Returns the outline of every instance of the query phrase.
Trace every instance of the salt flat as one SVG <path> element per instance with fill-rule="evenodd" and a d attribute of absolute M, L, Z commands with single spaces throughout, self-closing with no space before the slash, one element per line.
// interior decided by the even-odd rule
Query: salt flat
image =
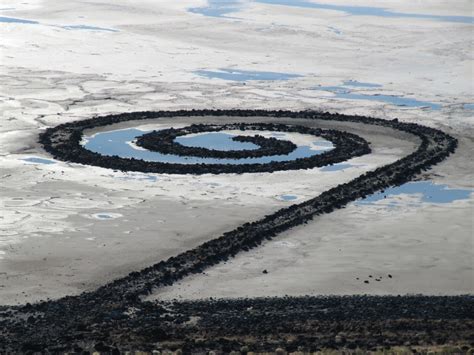
<path fill-rule="evenodd" d="M 472 24 L 428 19 L 350 15 L 346 12 L 249 2 L 224 17 L 205 16 L 187 9 L 209 6 L 203 1 L 116 1 L 112 3 L 48 0 L 17 4 L 1 0 L 1 16 L 29 20 L 39 23 L 1 22 L 0 140 L 1 217 L 0 222 L 0 299 L 2 304 L 19 303 L 79 293 L 188 249 L 237 226 L 292 203 L 278 198 L 282 195 L 296 195 L 299 202 L 369 170 L 399 158 L 414 148 L 412 140 L 382 132 L 365 132 L 375 147 L 373 154 L 349 161 L 354 167 L 335 172 L 313 170 L 237 176 L 171 176 L 121 172 L 54 161 L 54 165 L 24 161 L 29 158 L 52 159 L 37 143 L 38 133 L 51 126 L 100 114 L 158 109 L 223 108 L 312 109 L 416 122 L 441 129 L 461 140 L 457 153 L 426 174 L 433 182 L 472 191 L 473 110 L 472 59 Z M 392 294 L 405 293 L 449 294 L 472 293 L 473 210 L 471 198 L 440 204 L 404 203 L 393 209 L 384 205 L 352 206 L 287 232 L 260 248 L 185 281 L 176 288 L 163 289 L 156 297 L 187 298 L 295 294 L 362 293 Z M 469 0 L 450 4 L 443 1 L 370 1 L 358 2 L 337 0 L 331 4 L 381 6 L 398 12 L 453 16 L 473 16 Z M 319 87 L 344 87 L 348 79 L 381 86 L 351 87 L 351 94 L 367 96 L 367 100 L 338 98 L 335 93 Z M 421 106 L 400 106 L 374 99 L 374 95 L 398 96 L 439 105 L 439 109 Z M 238 71 L 284 73 L 296 76 L 285 80 L 238 80 Z M 236 73 L 230 81 L 198 74 L 202 71 Z M 380 274 L 382 281 L 362 282 Z"/>

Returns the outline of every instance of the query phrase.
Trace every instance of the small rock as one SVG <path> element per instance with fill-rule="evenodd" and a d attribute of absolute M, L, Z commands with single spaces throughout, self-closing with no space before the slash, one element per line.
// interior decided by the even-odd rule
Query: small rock
<path fill-rule="evenodd" d="M 268 274 L 268 272 L 265 268 L 262 272 L 264 274 Z"/>

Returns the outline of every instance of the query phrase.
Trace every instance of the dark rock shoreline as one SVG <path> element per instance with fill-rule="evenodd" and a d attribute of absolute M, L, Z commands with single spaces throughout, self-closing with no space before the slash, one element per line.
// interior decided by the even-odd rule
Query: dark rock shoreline
<path fill-rule="evenodd" d="M 109 158 L 86 155 L 77 147 L 84 129 L 131 120 L 184 116 L 256 116 L 313 119 L 336 121 L 357 122 L 393 128 L 419 137 L 421 143 L 415 152 L 395 162 L 367 173 L 349 182 L 328 190 L 311 200 L 282 209 L 255 222 L 245 224 L 193 249 L 107 284 L 94 291 L 57 300 L 12 307 L 0 307 L 0 352 L 22 353 L 45 352 L 54 353 L 72 351 L 79 353 L 97 351 L 116 353 L 127 350 L 182 349 L 186 352 L 213 350 L 227 351 L 244 349 L 253 350 L 274 350 L 279 346 L 292 350 L 301 349 L 313 351 L 324 347 L 353 349 L 357 347 L 364 349 L 405 344 L 443 344 L 449 342 L 474 343 L 474 296 L 386 296 L 308 297 L 231 300 L 212 300 L 193 302 L 146 302 L 141 299 L 158 287 L 172 284 L 187 275 L 200 272 L 209 267 L 259 245 L 266 239 L 271 239 L 279 233 L 311 220 L 315 216 L 333 211 L 352 201 L 388 187 L 410 181 L 418 174 L 444 159 L 456 149 L 457 140 L 438 130 L 415 124 L 364 117 L 312 112 L 245 110 L 193 110 L 191 111 L 126 113 L 65 124 L 46 131 L 40 139 L 46 150 L 59 159 L 107 167 Z M 331 137 L 337 148 L 357 147 L 357 155 L 368 153 L 368 144 L 357 136 L 333 130 Z M 129 166 L 133 169 L 138 168 L 155 169 L 131 160 Z M 113 162 L 114 168 L 129 169 L 122 163 Z M 355 152 L 344 150 L 347 155 L 354 156 Z M 175 165 L 169 172 L 179 172 Z M 309 168 L 304 162 L 299 168 Z M 183 173 L 194 173 L 188 169 Z M 196 169 L 198 174 L 205 170 Z M 337 154 L 335 160 L 343 157 Z"/>

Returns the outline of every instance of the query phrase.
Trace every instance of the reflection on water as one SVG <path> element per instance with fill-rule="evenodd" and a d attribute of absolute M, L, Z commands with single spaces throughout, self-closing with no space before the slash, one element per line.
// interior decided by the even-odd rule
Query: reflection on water
<path fill-rule="evenodd" d="M 338 164 L 330 165 L 320 168 L 320 171 L 327 172 L 339 171 L 342 170 L 353 167 L 354 165 L 347 163 L 342 163 Z"/>
<path fill-rule="evenodd" d="M 250 150 L 257 149 L 259 146 L 250 142 L 242 142 L 233 140 L 234 135 L 218 132 L 214 132 L 210 133 L 204 133 L 193 135 L 176 137 L 175 141 L 185 146 L 192 147 L 201 147 L 209 149 L 225 151 L 236 150 Z"/>
<path fill-rule="evenodd" d="M 9 17 L 4 17 L 0 16 L 0 23 L 11 23 L 30 24 L 39 24 L 39 22 L 35 21 L 22 19 Z"/>
<path fill-rule="evenodd" d="M 323 139 L 304 145 L 299 145 L 294 151 L 287 155 L 278 155 L 255 158 L 237 159 L 223 159 L 191 157 L 185 157 L 149 151 L 140 147 L 135 146 L 132 142 L 138 137 L 147 132 L 132 128 L 130 129 L 118 130 L 98 133 L 84 139 L 84 147 L 94 152 L 109 156 L 115 155 L 125 158 L 135 158 L 150 161 L 170 163 L 193 164 L 205 163 L 208 164 L 222 164 L 267 163 L 274 161 L 287 161 L 311 156 L 323 153 L 333 148 L 332 144 L 328 141 Z M 200 135 L 181 136 L 179 143 L 187 142 L 187 146 L 198 146 L 213 149 L 222 145 L 223 139 L 225 139 L 230 142 L 243 144 L 248 142 L 235 142 L 229 139 L 235 135 L 220 132 L 213 132 L 208 134 Z M 282 138 L 288 139 L 286 135 Z M 264 135 L 264 132 L 258 134 Z"/>
<path fill-rule="evenodd" d="M 31 158 L 26 158 L 21 160 L 32 163 L 41 164 L 47 164 L 45 165 L 51 164 L 55 164 L 56 162 L 52 160 L 42 158 L 34 157 L 29 157 Z"/>
<path fill-rule="evenodd" d="M 114 32 L 118 32 L 118 30 L 107 28 L 94 26 L 84 25 L 66 25 L 62 26 L 52 25 L 50 26 L 62 28 L 68 30 L 80 30 L 99 31 Z M 6 23 L 29 24 L 36 24 L 36 25 L 40 24 L 38 21 L 22 19 L 19 18 L 5 17 L 0 16 L 0 23 Z"/>
<path fill-rule="evenodd" d="M 382 87 L 382 85 L 373 83 L 361 82 L 354 80 L 347 80 L 343 82 L 344 87 L 345 86 L 357 87 L 372 88 L 377 88 Z"/>
<path fill-rule="evenodd" d="M 108 28 L 98 27 L 94 26 L 82 25 L 68 25 L 64 26 L 60 26 L 64 29 L 71 30 L 87 30 L 96 31 L 115 32 L 119 32 L 119 31 L 114 29 Z"/>
<path fill-rule="evenodd" d="M 450 203 L 457 200 L 469 199 L 473 190 L 467 189 L 454 189 L 450 188 L 446 185 L 440 184 L 435 184 L 429 181 L 422 181 L 420 182 L 410 182 L 397 187 L 392 187 L 387 189 L 383 192 L 376 193 L 356 202 L 359 205 L 373 204 L 379 201 L 382 201 L 386 199 L 391 199 L 395 196 L 404 195 L 412 195 L 420 198 L 420 202 L 433 203 Z M 390 200 L 391 203 L 395 202 Z"/>
<path fill-rule="evenodd" d="M 333 93 L 336 98 L 351 100 L 363 100 L 384 102 L 398 106 L 407 107 L 428 107 L 433 110 L 439 110 L 443 106 L 435 103 L 417 100 L 417 99 L 394 95 L 372 94 L 353 92 L 350 87 L 367 88 L 377 88 L 382 86 L 378 84 L 357 82 L 358 81 L 345 81 L 343 85 L 339 86 L 318 86 L 313 88 L 314 90 L 327 91 Z"/>
<path fill-rule="evenodd" d="M 395 18 L 406 18 L 423 19 L 448 22 L 465 23 L 470 24 L 474 23 L 474 17 L 468 16 L 433 15 L 427 14 L 409 13 L 405 13 L 394 11 L 379 7 L 360 6 L 340 5 L 318 3 L 302 0 L 255 0 L 255 2 L 274 5 L 281 5 L 306 8 L 328 10 L 341 11 L 356 16 L 371 16 Z"/>
<path fill-rule="evenodd" d="M 227 17 L 226 15 L 230 13 L 239 11 L 242 5 L 241 1 L 235 0 L 207 0 L 207 6 L 192 8 L 188 9 L 190 12 L 210 17 Z"/>
<path fill-rule="evenodd" d="M 303 8 L 339 11 L 355 16 L 370 16 L 390 18 L 405 18 L 422 19 L 446 22 L 473 24 L 474 20 L 473 16 L 437 15 L 399 12 L 380 7 L 327 4 L 313 2 L 305 0 L 250 0 L 246 1 L 238 0 L 208 0 L 206 6 L 191 8 L 188 11 L 210 17 L 216 17 L 227 18 L 229 13 L 237 12 L 246 4 L 253 2 L 271 5 L 279 5 Z"/>
<path fill-rule="evenodd" d="M 198 70 L 193 72 L 197 75 L 213 79 L 214 78 L 225 80 L 238 81 L 261 80 L 288 80 L 294 78 L 301 77 L 301 75 L 296 74 L 282 73 L 276 72 L 254 71 L 243 70 L 235 69 L 219 69 L 214 71 L 210 70 Z"/>
<path fill-rule="evenodd" d="M 122 217 L 122 215 L 118 213 L 102 212 L 98 213 L 96 213 L 92 215 L 93 218 L 101 220 L 107 220 L 114 219 Z"/>
<path fill-rule="evenodd" d="M 297 196 L 293 195 L 280 195 L 279 198 L 285 201 L 289 201 L 296 200 L 297 198 Z"/>

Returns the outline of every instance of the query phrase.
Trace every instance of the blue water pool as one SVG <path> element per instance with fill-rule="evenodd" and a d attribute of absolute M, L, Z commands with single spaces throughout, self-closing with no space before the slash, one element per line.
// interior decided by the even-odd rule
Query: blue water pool
<path fill-rule="evenodd" d="M 68 25 L 64 26 L 60 26 L 64 29 L 71 30 L 83 30 L 96 31 L 115 32 L 119 32 L 119 31 L 114 29 L 108 28 L 98 27 L 94 26 L 82 25 Z"/>
<path fill-rule="evenodd" d="M 403 194 L 420 196 L 420 202 L 433 203 L 437 203 L 441 204 L 446 203 L 450 203 L 459 200 L 468 199 L 473 191 L 469 189 L 454 189 L 442 184 L 437 184 L 427 181 L 421 181 L 419 182 L 410 182 L 397 187 L 388 188 L 383 192 L 376 193 L 356 202 L 356 204 L 361 205 L 372 204 L 385 199 L 389 199 L 391 197 Z"/>
<path fill-rule="evenodd" d="M 200 70 L 194 71 L 195 74 L 212 79 L 218 79 L 234 81 L 264 80 L 288 80 L 302 76 L 297 74 L 282 73 L 276 72 L 254 71 L 243 70 L 235 69 L 219 69 L 217 70 Z"/>
<path fill-rule="evenodd" d="M 34 157 L 29 157 L 31 158 L 26 158 L 21 160 L 31 163 L 40 164 L 47 164 L 45 165 L 51 164 L 55 164 L 56 162 L 52 160 L 42 158 Z"/>
<path fill-rule="evenodd" d="M 97 217 L 103 219 L 111 219 L 112 217 L 110 215 L 102 214 L 97 214 Z"/>
<path fill-rule="evenodd" d="M 242 5 L 242 2 L 237 0 L 208 0 L 207 6 L 191 8 L 188 11 L 210 17 L 225 17 L 230 13 L 239 11 Z"/>
<path fill-rule="evenodd" d="M 380 7 L 358 6 L 340 5 L 316 3 L 302 0 L 255 0 L 255 2 L 274 5 L 280 5 L 305 8 L 340 11 L 356 16 L 371 16 L 395 18 L 409 18 L 433 20 L 447 22 L 451 22 L 473 24 L 474 22 L 474 17 L 470 16 L 431 15 L 430 14 L 408 13 L 393 11 Z"/>
<path fill-rule="evenodd" d="M 394 11 L 381 7 L 326 4 L 318 3 L 302 0 L 251 0 L 247 1 L 235 0 L 208 0 L 206 6 L 191 8 L 188 11 L 210 17 L 217 17 L 226 18 L 228 14 L 239 11 L 244 5 L 253 2 L 272 5 L 279 5 L 303 8 L 328 10 L 344 12 L 350 15 L 357 16 L 371 16 L 391 18 L 408 18 L 432 20 L 438 21 L 470 24 L 474 24 L 474 17 L 470 16 L 437 15 L 414 13 L 406 13 Z"/>
<path fill-rule="evenodd" d="M 39 24 L 39 22 L 30 20 L 22 19 L 19 18 L 5 17 L 0 16 L 0 23 L 11 23 L 30 24 Z"/>
<path fill-rule="evenodd" d="M 361 82 L 354 80 L 347 80 L 343 82 L 344 87 L 345 86 L 355 87 L 372 88 L 379 88 L 383 86 L 375 83 Z"/>
<path fill-rule="evenodd" d="M 217 132 L 207 133 L 195 135 L 194 137 L 177 137 L 175 141 L 185 146 L 192 147 L 201 147 L 209 149 L 220 150 L 224 151 L 237 150 L 249 150 L 256 149 L 260 147 L 255 144 L 248 142 L 241 142 L 232 140 L 233 135 Z"/>
<path fill-rule="evenodd" d="M 285 201 L 292 201 L 297 199 L 297 196 L 293 195 L 280 195 L 279 198 Z"/>
<path fill-rule="evenodd" d="M 268 163 L 274 161 L 285 161 L 303 158 L 323 153 L 333 148 L 331 143 L 323 139 L 314 142 L 310 145 L 302 145 L 297 147 L 294 151 L 287 155 L 278 155 L 255 158 L 237 159 L 226 159 L 187 157 L 165 154 L 150 151 L 134 146 L 131 142 L 139 136 L 148 132 L 132 128 L 130 129 L 118 130 L 98 133 L 90 137 L 86 137 L 84 147 L 94 152 L 109 156 L 117 155 L 118 157 L 142 159 L 148 161 L 188 164 L 197 164 L 201 163 L 212 164 L 233 164 L 256 163 Z M 227 143 L 230 145 L 225 149 L 254 149 L 258 146 L 245 142 L 237 142 L 230 139 L 235 135 L 221 132 L 213 132 L 196 135 L 177 137 L 177 141 L 188 146 L 197 146 L 212 149 L 221 149 Z M 248 143 L 255 147 L 249 148 Z"/>
<path fill-rule="evenodd" d="M 325 172 L 329 172 L 338 171 L 353 167 L 354 165 L 346 163 L 342 163 L 338 164 L 330 165 L 320 168 L 321 171 Z"/>
<path fill-rule="evenodd" d="M 427 107 L 433 110 L 439 110 L 443 106 L 439 104 L 396 95 L 370 94 L 354 92 L 350 87 L 359 87 L 376 88 L 381 86 L 377 84 L 363 83 L 355 81 L 345 81 L 343 86 L 320 86 L 312 88 L 315 90 L 327 91 L 333 93 L 336 98 L 350 100 L 363 100 L 383 102 L 403 107 Z"/>

